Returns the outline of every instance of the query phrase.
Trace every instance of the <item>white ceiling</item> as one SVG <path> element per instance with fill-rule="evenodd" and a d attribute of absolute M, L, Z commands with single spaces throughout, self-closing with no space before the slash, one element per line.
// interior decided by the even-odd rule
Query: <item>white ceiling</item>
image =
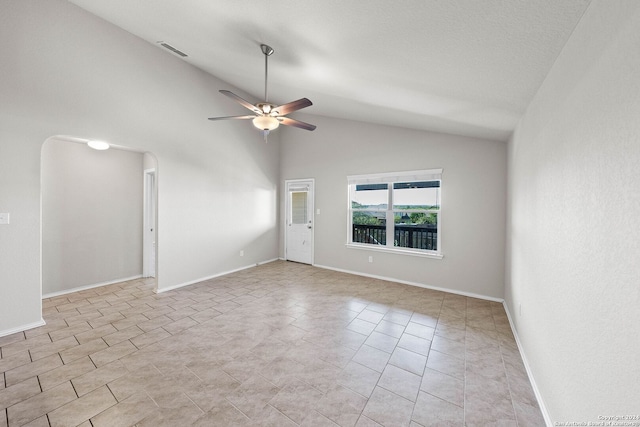
<path fill-rule="evenodd" d="M 279 104 L 307 96 L 314 104 L 305 113 L 501 140 L 507 140 L 591 0 L 252 0 L 69 0 L 75 4 L 157 46 L 157 41 L 164 41 L 188 54 L 186 61 L 251 94 L 253 102 L 262 100 L 264 93 L 264 57 L 259 47 L 262 42 L 273 47 L 276 52 L 269 58 L 269 101 Z M 212 110 L 209 116 L 226 115 Z M 238 106 L 238 115 L 247 112 Z"/>

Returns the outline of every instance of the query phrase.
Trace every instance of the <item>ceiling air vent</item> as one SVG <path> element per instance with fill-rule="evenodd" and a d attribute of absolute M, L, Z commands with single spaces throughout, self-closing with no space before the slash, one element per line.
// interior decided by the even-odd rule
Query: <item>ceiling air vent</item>
<path fill-rule="evenodd" d="M 187 57 L 188 55 L 181 51 L 177 49 L 171 45 L 163 41 L 158 41 L 157 43 L 168 50 L 182 57 Z"/>

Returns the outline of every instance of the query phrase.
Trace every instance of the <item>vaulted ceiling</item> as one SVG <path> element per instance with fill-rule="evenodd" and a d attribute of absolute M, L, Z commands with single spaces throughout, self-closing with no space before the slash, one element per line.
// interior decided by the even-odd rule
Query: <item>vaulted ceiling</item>
<path fill-rule="evenodd" d="M 253 96 L 252 102 L 262 100 L 264 93 L 264 57 L 259 46 L 263 42 L 276 50 L 269 60 L 269 101 L 279 104 L 307 96 L 315 104 L 304 113 L 500 140 L 507 140 L 587 7 L 589 0 L 275 0 L 69 0 L 77 5 L 162 49 L 156 42 L 163 41 L 186 53 L 185 61 L 208 72 Z M 222 112 L 211 111 L 210 116 L 227 115 Z M 247 111 L 238 106 L 238 115 Z"/>

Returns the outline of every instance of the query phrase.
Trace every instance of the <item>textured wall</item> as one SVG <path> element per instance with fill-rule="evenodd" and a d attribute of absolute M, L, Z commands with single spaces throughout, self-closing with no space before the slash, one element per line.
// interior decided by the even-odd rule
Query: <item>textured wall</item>
<path fill-rule="evenodd" d="M 502 299 L 504 286 L 504 229 L 506 210 L 506 143 L 500 142 L 320 117 L 307 117 L 319 127 L 312 133 L 295 130 L 282 134 L 282 179 L 315 178 L 315 201 L 322 214 L 315 217 L 315 264 L 396 279 L 466 293 Z M 443 260 L 349 248 L 345 246 L 347 239 L 347 175 L 406 171 L 443 168 L 442 197 L 442 244 Z M 374 263 L 367 262 L 370 255 L 374 257 Z"/>
<path fill-rule="evenodd" d="M 506 299 L 538 387 L 553 422 L 580 422 L 599 421 L 598 416 L 638 414 L 640 390 L 640 339 L 640 263 L 638 257 L 640 251 L 640 99 L 640 3 L 630 0 L 613 2 L 598 0 L 591 4 L 518 127 L 509 145 L 509 204 Z"/>

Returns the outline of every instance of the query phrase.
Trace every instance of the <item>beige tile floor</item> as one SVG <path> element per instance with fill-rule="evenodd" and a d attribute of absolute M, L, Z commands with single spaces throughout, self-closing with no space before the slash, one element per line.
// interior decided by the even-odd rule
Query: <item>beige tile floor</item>
<path fill-rule="evenodd" d="M 280 261 L 156 295 L 150 281 L 136 280 L 43 300 L 45 326 L 0 338 L 0 426 L 242 426 L 246 425 L 279 426 L 541 426 L 545 425 L 501 304 Z"/>

